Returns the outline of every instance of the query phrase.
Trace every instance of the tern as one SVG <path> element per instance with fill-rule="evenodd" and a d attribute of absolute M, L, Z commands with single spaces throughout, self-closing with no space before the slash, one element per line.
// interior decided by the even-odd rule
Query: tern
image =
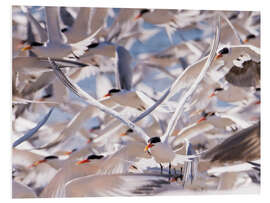
<path fill-rule="evenodd" d="M 68 44 L 64 35 L 61 31 L 59 25 L 59 8 L 55 7 L 45 7 L 46 19 L 48 36 L 48 40 L 44 43 L 34 42 L 27 46 L 22 49 L 23 51 L 26 50 L 31 50 L 36 54 L 41 57 L 54 57 L 59 58 L 66 57 L 70 55 L 77 57 L 83 54 L 89 44 L 94 40 L 94 36 L 100 31 L 100 29 L 85 39 L 81 41 L 74 44 Z"/>

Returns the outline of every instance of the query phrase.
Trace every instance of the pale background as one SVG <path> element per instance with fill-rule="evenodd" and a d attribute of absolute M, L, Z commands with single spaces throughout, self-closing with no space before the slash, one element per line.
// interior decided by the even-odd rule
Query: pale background
<path fill-rule="evenodd" d="M 160 197 L 117 197 L 83 198 L 77 199 L 73 198 L 67 199 L 62 199 L 59 201 L 72 202 L 113 202 L 118 202 L 120 203 L 129 201 L 129 203 L 138 201 L 146 202 L 155 201 L 155 203 L 163 202 L 170 203 L 175 202 L 179 203 L 186 202 L 216 202 L 221 203 L 226 202 L 237 203 L 260 202 L 270 202 L 270 166 L 270 151 L 270 133 L 268 129 L 270 119 L 268 118 L 270 113 L 270 92 L 268 88 L 270 88 L 270 66 L 269 62 L 270 56 L 270 32 L 269 28 L 270 10 L 269 1 L 255 0 L 171 0 L 79 0 L 49 0 L 45 1 L 37 0 L 14 0 L 7 2 L 3 0 L 0 6 L 0 40 L 1 62 L 0 69 L 1 71 L 0 80 L 0 134 L 0 196 L 1 202 L 14 201 L 19 201 L 26 202 L 37 201 L 41 202 L 48 201 L 55 203 L 60 199 L 33 199 L 11 200 L 11 193 L 11 129 L 11 39 L 11 5 L 63 6 L 70 6 L 107 7 L 130 8 L 158 8 L 212 10 L 254 10 L 261 11 L 261 24 L 262 34 L 261 38 L 262 70 L 262 102 L 261 106 L 262 126 L 262 172 L 261 195 L 219 195 Z"/>

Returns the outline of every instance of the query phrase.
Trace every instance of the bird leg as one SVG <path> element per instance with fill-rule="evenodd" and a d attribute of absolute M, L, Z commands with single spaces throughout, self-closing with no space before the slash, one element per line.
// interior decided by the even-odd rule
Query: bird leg
<path fill-rule="evenodd" d="M 177 176 L 175 167 L 174 170 L 174 175 Z"/>
<path fill-rule="evenodd" d="M 161 163 L 160 163 L 161 175 L 163 174 L 163 167 Z"/>
<path fill-rule="evenodd" d="M 180 174 L 179 177 L 181 180 L 182 182 L 183 178 L 183 173 L 182 172 L 183 168 L 181 166 L 180 170 Z"/>
<path fill-rule="evenodd" d="M 169 163 L 169 180 L 170 182 L 171 174 L 171 163 Z"/>

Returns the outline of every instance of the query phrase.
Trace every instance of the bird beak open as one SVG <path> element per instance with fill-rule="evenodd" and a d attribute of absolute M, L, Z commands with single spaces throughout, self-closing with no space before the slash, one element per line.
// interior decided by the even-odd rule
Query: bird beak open
<path fill-rule="evenodd" d="M 105 95 L 104 96 L 104 97 L 108 97 L 112 95 L 108 93 Z"/>
<path fill-rule="evenodd" d="M 29 50 L 33 47 L 29 45 L 27 46 L 22 48 L 21 50 L 24 51 Z"/>
<path fill-rule="evenodd" d="M 47 160 L 39 160 L 37 161 L 35 161 L 31 166 L 30 164 L 29 168 L 35 167 L 42 163 L 43 163 Z"/>
<path fill-rule="evenodd" d="M 205 119 L 207 118 L 204 117 L 200 118 L 197 122 L 197 124 L 202 123 L 200 122 L 207 120 Z"/>
<path fill-rule="evenodd" d="M 154 145 L 151 143 L 150 143 L 145 147 L 144 152 L 147 152 L 149 148 L 153 147 Z"/>
<path fill-rule="evenodd" d="M 219 59 L 220 58 L 224 55 L 220 54 L 217 54 L 219 55 L 216 55 L 215 59 Z"/>
<path fill-rule="evenodd" d="M 214 96 L 215 96 L 215 92 L 214 92 L 208 97 L 211 98 Z"/>
<path fill-rule="evenodd" d="M 79 161 L 75 164 L 80 165 L 85 163 L 89 163 L 90 161 L 88 159 L 84 159 L 86 160 Z"/>

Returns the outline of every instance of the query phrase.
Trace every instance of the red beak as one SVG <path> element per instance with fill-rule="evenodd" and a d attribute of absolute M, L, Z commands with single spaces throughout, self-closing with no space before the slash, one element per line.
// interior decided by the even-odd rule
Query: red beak
<path fill-rule="evenodd" d="M 46 162 L 46 160 L 39 160 L 37 161 L 35 161 L 31 166 L 30 164 L 29 168 L 35 167 L 42 163 Z"/>
<path fill-rule="evenodd" d="M 208 97 L 211 98 L 214 96 L 215 96 L 215 92 L 214 92 Z"/>
<path fill-rule="evenodd" d="M 85 163 L 89 163 L 90 161 L 88 159 L 84 159 L 86 160 L 79 161 L 75 164 L 80 165 Z"/>
<path fill-rule="evenodd" d="M 24 51 L 29 50 L 33 47 L 29 45 L 27 46 L 22 48 L 21 50 Z"/>
<path fill-rule="evenodd" d="M 217 54 L 219 55 L 216 55 L 215 59 L 221 58 L 223 55 L 221 54 Z"/>
<path fill-rule="evenodd" d="M 92 138 L 90 138 L 87 140 L 87 144 L 91 143 L 92 142 Z"/>
<path fill-rule="evenodd" d="M 150 143 L 145 147 L 144 152 L 147 152 L 149 148 L 153 147 L 154 145 L 151 143 Z"/>
<path fill-rule="evenodd" d="M 134 20 L 136 20 L 142 17 L 142 14 L 141 13 L 139 14 L 135 17 L 134 16 Z"/>
<path fill-rule="evenodd" d="M 104 95 L 104 97 L 108 97 L 112 95 L 110 93 L 106 93 L 108 94 Z"/>
<path fill-rule="evenodd" d="M 201 118 L 197 121 L 197 124 L 201 123 L 203 121 L 207 119 L 204 117 L 203 117 Z"/>

